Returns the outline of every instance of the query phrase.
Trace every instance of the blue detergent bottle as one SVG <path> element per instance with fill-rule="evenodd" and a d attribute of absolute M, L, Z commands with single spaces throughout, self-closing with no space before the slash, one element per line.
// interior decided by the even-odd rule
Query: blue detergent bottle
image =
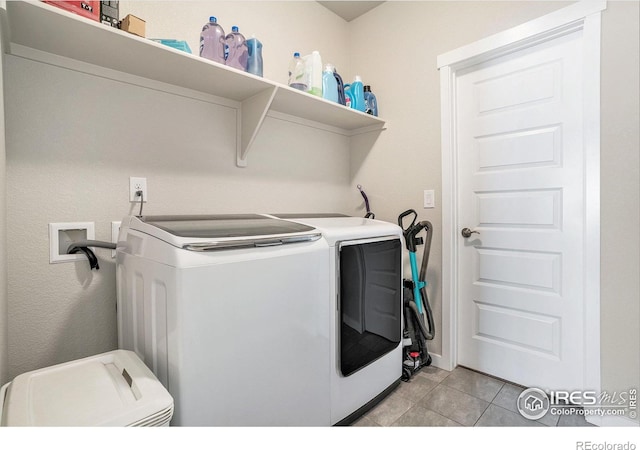
<path fill-rule="evenodd" d="M 246 41 L 248 50 L 247 72 L 248 72 L 261 77 L 263 76 L 263 67 L 262 48 L 262 44 L 256 37 L 252 35 L 252 37 Z"/>
<path fill-rule="evenodd" d="M 353 97 L 350 89 L 351 85 L 349 84 L 344 84 L 345 104 L 346 107 L 353 108 Z"/>
<path fill-rule="evenodd" d="M 345 95 L 344 84 L 342 78 L 334 67 L 334 76 L 336 80 L 337 84 L 338 96 L 338 102 L 342 105 L 346 105 L 346 99 Z"/>
<path fill-rule="evenodd" d="M 378 111 L 376 95 L 371 92 L 371 88 L 369 85 L 365 85 L 364 88 L 365 110 L 365 113 L 373 115 L 378 117 Z"/>
<path fill-rule="evenodd" d="M 338 103 L 338 86 L 337 81 L 334 75 L 335 70 L 333 64 L 326 64 L 324 68 L 322 76 L 323 80 L 323 87 L 322 94 L 323 98 L 334 102 Z"/>
<path fill-rule="evenodd" d="M 364 113 L 365 109 L 364 89 L 362 79 L 357 74 L 354 79 L 353 83 L 350 84 L 349 90 L 351 98 L 351 108 L 355 109 Z"/>

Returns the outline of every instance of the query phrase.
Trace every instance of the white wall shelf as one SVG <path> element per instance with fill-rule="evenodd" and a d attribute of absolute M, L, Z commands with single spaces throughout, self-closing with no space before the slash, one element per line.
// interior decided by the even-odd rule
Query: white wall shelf
<path fill-rule="evenodd" d="M 9 29 L 6 53 L 50 63 L 51 55 L 55 55 L 59 64 L 64 65 L 66 60 L 71 69 L 75 69 L 75 61 L 111 71 L 115 71 L 225 99 L 238 109 L 237 166 L 246 166 L 247 156 L 267 113 L 282 114 L 306 121 L 314 122 L 348 136 L 374 131 L 378 132 L 386 128 L 384 120 L 291 88 L 285 85 L 258 77 L 105 25 L 79 16 L 41 2 L 8 1 L 6 5 Z"/>

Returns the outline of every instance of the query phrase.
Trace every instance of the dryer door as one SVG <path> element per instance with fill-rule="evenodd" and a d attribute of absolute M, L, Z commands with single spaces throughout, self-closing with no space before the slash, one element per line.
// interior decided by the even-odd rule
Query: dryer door
<path fill-rule="evenodd" d="M 396 237 L 390 239 L 343 242 L 340 246 L 339 263 L 340 297 L 339 301 L 340 315 L 340 367 L 342 375 L 347 376 L 359 370 L 397 347 L 401 340 L 402 334 L 401 309 L 402 303 L 402 248 L 400 239 Z"/>

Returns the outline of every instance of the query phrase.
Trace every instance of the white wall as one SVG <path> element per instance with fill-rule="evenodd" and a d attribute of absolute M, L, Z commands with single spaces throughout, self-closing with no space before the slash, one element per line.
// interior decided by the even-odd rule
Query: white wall
<path fill-rule="evenodd" d="M 631 386 L 640 386 L 640 135 L 640 29 L 640 3 L 611 1 L 602 15 L 601 125 L 601 357 L 602 387 L 610 392 L 627 390 Z"/>
<path fill-rule="evenodd" d="M 416 208 L 422 220 L 430 220 L 436 229 L 428 273 L 429 289 L 438 329 L 441 330 L 441 288 L 439 284 L 441 262 L 441 208 L 440 85 L 436 62 L 438 55 L 525 22 L 566 6 L 565 2 L 386 2 L 350 24 L 351 61 L 376 94 L 382 116 L 389 122 L 389 127 L 373 147 L 352 153 L 351 176 L 366 186 L 377 218 L 392 221 L 403 209 Z M 639 64 L 638 60 L 639 22 L 638 2 L 610 1 L 602 15 L 601 226 L 601 319 L 602 385 L 605 390 L 618 392 L 640 386 L 640 286 L 639 197 L 640 193 L 639 158 Z M 436 209 L 421 209 L 423 189 L 436 189 Z M 439 333 L 429 348 L 436 353 L 442 352 Z M 391 32 L 373 34 L 370 30 L 389 30 L 389 24 L 394 24 L 394 38 L 390 39 Z"/>
<path fill-rule="evenodd" d="M 8 336 L 7 315 L 7 268 L 6 253 L 4 250 L 0 250 L 0 385 L 4 384 L 8 379 L 8 351 L 7 340 Z M 3 57 L 0 55 L 0 249 L 5 249 L 6 249 L 6 163 L 4 110 L 2 106 L 4 102 L 3 93 Z M 0 52 L 4 45 L 3 32 L 5 26 L 4 21 L 4 15 L 5 1 L 0 1 Z"/>
<path fill-rule="evenodd" d="M 10 56 L 5 57 L 5 96 L 7 139 L 7 228 L 9 347 L 9 374 L 10 378 L 29 370 L 113 349 L 117 347 L 114 264 L 109 251 L 97 249 L 101 270 L 89 271 L 88 263 L 48 264 L 48 227 L 49 222 L 95 221 L 97 239 L 110 241 L 111 223 L 134 211 L 128 201 L 128 176 L 147 176 L 150 201 L 144 206 L 144 214 L 352 211 L 360 202 L 358 191 L 350 192 L 348 137 L 271 118 L 266 120 L 249 155 L 248 168 L 235 167 L 235 110 L 208 102 L 207 96 L 197 100 Z M 265 76 L 285 80 L 292 41 L 298 43 L 301 51 L 321 50 L 328 54 L 333 48 L 336 61 L 347 61 L 346 50 L 341 47 L 347 23 L 315 3 L 263 2 L 253 8 L 233 11 L 240 29 L 264 27 L 258 33 L 265 46 Z M 193 29 L 187 18 L 174 10 L 175 2 L 122 4 L 123 10 L 136 8 L 136 14 L 147 19 L 148 28 L 155 36 L 180 37 L 172 29 Z M 199 27 L 214 13 L 226 24 L 230 1 L 216 5 L 215 11 L 192 12 Z M 307 34 L 304 30 L 334 30 L 329 37 Z M 165 30 L 154 17 L 172 17 Z M 298 26 L 285 29 L 292 17 L 297 17 Z"/>

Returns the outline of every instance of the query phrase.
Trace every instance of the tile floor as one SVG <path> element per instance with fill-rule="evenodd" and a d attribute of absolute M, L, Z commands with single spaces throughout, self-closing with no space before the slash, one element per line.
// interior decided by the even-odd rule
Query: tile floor
<path fill-rule="evenodd" d="M 353 426 L 430 426 L 434 427 L 455 426 L 474 426 L 478 427 L 499 426 L 591 426 L 581 415 L 547 415 L 537 421 L 527 420 L 516 411 L 516 400 L 524 388 L 459 366 L 451 372 L 434 367 L 424 367 L 408 382 L 402 382 L 394 391 L 375 407 L 353 424 Z"/>

